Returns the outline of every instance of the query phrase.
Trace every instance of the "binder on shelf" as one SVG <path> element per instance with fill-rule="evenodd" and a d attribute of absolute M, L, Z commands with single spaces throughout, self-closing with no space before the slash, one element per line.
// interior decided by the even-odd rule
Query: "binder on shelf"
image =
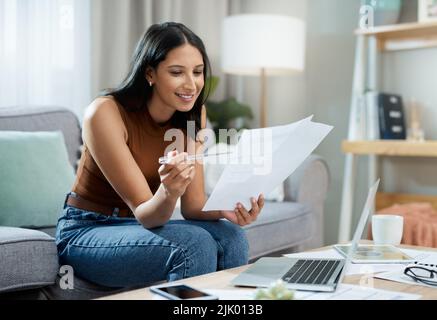
<path fill-rule="evenodd" d="M 379 123 L 380 139 L 388 139 L 393 140 L 402 139 L 406 139 L 406 130 L 404 110 L 402 99 L 400 95 L 381 93 L 378 96 L 378 111 Z"/>

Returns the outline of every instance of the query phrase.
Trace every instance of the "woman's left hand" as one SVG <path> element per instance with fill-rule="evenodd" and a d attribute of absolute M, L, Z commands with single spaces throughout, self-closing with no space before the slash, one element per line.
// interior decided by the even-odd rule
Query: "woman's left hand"
<path fill-rule="evenodd" d="M 251 198 L 252 207 L 249 212 L 241 203 L 238 203 L 234 211 L 221 211 L 222 216 L 228 220 L 238 225 L 243 226 L 247 225 L 255 221 L 260 213 L 264 205 L 264 196 L 261 194 L 258 198 L 257 202 L 255 198 Z"/>

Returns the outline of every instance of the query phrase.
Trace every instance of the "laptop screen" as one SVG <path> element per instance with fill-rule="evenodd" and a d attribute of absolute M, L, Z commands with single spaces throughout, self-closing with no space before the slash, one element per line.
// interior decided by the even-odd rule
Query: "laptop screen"
<path fill-rule="evenodd" d="M 345 272 L 353 256 L 356 251 L 363 232 L 367 221 L 370 214 L 374 207 L 374 202 L 376 194 L 380 181 L 379 178 L 375 183 L 369 190 L 365 204 L 358 223 L 352 240 L 351 247 L 346 258 L 345 264 L 340 277 L 341 278 Z"/>

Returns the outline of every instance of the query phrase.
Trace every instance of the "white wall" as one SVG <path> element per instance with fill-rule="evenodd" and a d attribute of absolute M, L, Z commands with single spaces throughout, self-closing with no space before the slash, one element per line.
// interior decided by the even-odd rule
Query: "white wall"
<path fill-rule="evenodd" d="M 221 56 L 221 25 L 224 18 L 228 13 L 229 9 L 227 0 L 181 0 L 180 2 L 183 9 L 181 16 L 185 18 L 180 20 L 186 24 L 201 38 L 205 45 L 211 65 L 213 75 L 220 77 L 220 83 L 211 99 L 220 100 L 225 97 L 226 83 L 226 77 L 221 70 L 220 62 Z"/>
<path fill-rule="evenodd" d="M 308 39 L 307 68 L 307 108 L 313 112 L 317 121 L 323 122 L 336 127 L 322 143 L 316 152 L 325 158 L 328 164 L 331 175 L 331 180 L 326 207 L 325 224 L 325 243 L 330 244 L 337 241 L 344 162 L 344 156 L 341 151 L 341 141 L 347 137 L 349 110 L 352 84 L 355 47 L 355 39 L 353 32 L 358 24 L 359 0 L 309 0 L 307 9 Z M 360 176 L 359 180 L 368 182 L 365 177 Z M 361 203 L 361 198 L 356 200 Z"/>

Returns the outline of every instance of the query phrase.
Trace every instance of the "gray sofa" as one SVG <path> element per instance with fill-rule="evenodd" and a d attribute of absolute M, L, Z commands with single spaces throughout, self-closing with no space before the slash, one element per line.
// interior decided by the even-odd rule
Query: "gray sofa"
<path fill-rule="evenodd" d="M 252 261 L 262 256 L 278 254 L 285 251 L 294 252 L 318 247 L 323 244 L 324 205 L 329 181 L 328 169 L 324 160 L 312 154 L 284 183 L 285 198 L 283 202 L 267 202 L 257 221 L 245 228 L 250 245 L 250 257 Z M 4 226 L 0 226 L 0 298 L 63 299 L 90 299 L 128 289 L 104 288 L 76 277 L 74 279 L 74 289 L 62 289 L 60 283 L 62 276 L 58 262 L 57 252 L 53 237 L 55 230 L 56 221 L 53 221 L 53 226 L 37 230 Z M 81 133 L 80 123 L 74 113 L 62 108 L 54 107 L 36 107 L 30 108 L 14 107 L 12 108 L 0 108 L 0 130 L 29 131 L 46 131 L 59 130 L 63 132 L 70 161 L 75 168 L 80 155 Z M 182 218 L 175 213 L 174 219 Z"/>

